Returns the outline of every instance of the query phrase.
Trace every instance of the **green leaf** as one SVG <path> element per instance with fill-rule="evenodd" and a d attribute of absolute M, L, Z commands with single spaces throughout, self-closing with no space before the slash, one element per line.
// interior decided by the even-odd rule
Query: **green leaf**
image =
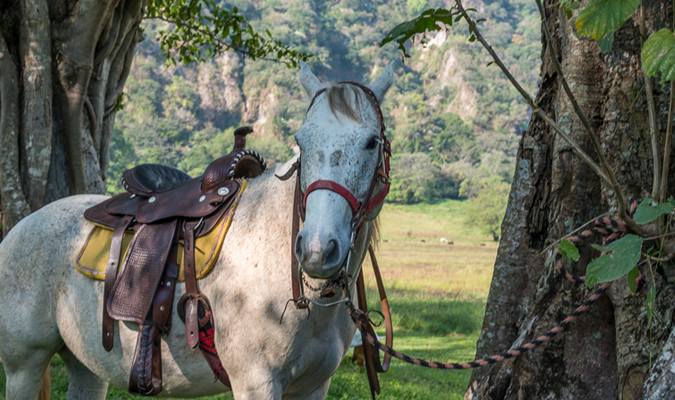
<path fill-rule="evenodd" d="M 635 11 L 640 3 L 640 0 L 589 0 L 588 4 L 579 14 L 575 22 L 576 27 L 579 35 L 588 37 L 593 40 L 599 40 L 612 31 L 618 30 Z"/>
<path fill-rule="evenodd" d="M 650 197 L 646 197 L 639 205 L 634 215 L 634 219 L 637 224 L 645 224 L 653 221 L 662 215 L 670 212 L 674 209 L 675 205 L 670 202 L 663 203 L 656 206 L 651 205 L 654 200 Z"/>
<path fill-rule="evenodd" d="M 648 328 L 651 327 L 652 320 L 655 303 L 655 288 L 653 287 L 652 286 L 648 293 L 646 301 L 647 312 L 648 316 Z"/>
<path fill-rule="evenodd" d="M 606 34 L 601 40 L 600 38 L 597 42 L 601 50 L 601 51 L 606 53 L 611 52 L 614 38 L 614 32 L 613 31 Z"/>
<path fill-rule="evenodd" d="M 570 19 L 572 18 L 572 10 L 577 10 L 580 6 L 580 2 L 577 0 L 560 0 L 558 4 L 557 5 L 562 7 L 564 11 L 567 18 Z"/>
<path fill-rule="evenodd" d="M 390 42 L 395 41 L 398 43 L 398 47 L 403 53 L 406 58 L 410 57 L 404 45 L 404 43 L 415 35 L 433 31 L 438 31 L 442 29 L 439 22 L 448 26 L 452 26 L 454 16 L 457 15 L 457 11 L 453 10 L 440 9 L 429 9 L 425 11 L 418 17 L 412 20 L 401 23 L 392 29 L 378 45 L 381 47 Z"/>
<path fill-rule="evenodd" d="M 657 76 L 658 72 L 661 72 L 661 84 L 671 81 L 675 78 L 675 48 L 675 37 L 671 30 L 664 28 L 653 34 L 644 43 L 641 55 L 644 70 L 647 75 L 653 77 Z"/>
<path fill-rule="evenodd" d="M 577 248 L 574 243 L 568 240 L 562 240 L 558 248 L 558 251 L 563 257 L 569 261 L 578 261 L 580 256 Z"/>
<path fill-rule="evenodd" d="M 637 266 L 634 268 L 628 273 L 627 278 L 627 282 L 630 289 L 632 293 L 636 293 L 637 291 L 637 285 L 636 280 L 639 276 L 639 271 L 637 267 Z"/>
<path fill-rule="evenodd" d="M 626 275 L 636 266 L 640 256 L 640 251 L 642 246 L 643 238 L 630 234 L 608 245 L 606 251 L 612 252 L 597 258 L 590 263 L 587 267 L 586 276 L 586 283 L 590 287 L 598 283 L 613 281 Z"/>

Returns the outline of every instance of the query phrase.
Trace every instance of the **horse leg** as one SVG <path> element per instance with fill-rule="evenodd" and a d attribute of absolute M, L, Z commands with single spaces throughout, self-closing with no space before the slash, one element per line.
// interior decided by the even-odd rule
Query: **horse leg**
<path fill-rule="evenodd" d="M 303 397 L 298 397 L 297 395 L 287 396 L 282 396 L 282 400 L 323 400 L 326 396 L 330 386 L 331 378 L 329 378 L 325 381 L 314 390 L 305 396 Z"/>
<path fill-rule="evenodd" d="M 54 353 L 53 350 L 34 349 L 29 352 L 24 353 L 17 361 L 10 361 L 5 358 L 6 388 L 6 400 L 13 400 L 38 399 L 39 394 L 43 383 L 43 376 Z"/>
<path fill-rule="evenodd" d="M 302 400 L 323 400 L 326 396 L 330 386 L 331 378 L 329 378 L 325 381 L 318 387 L 306 397 Z"/>
<path fill-rule="evenodd" d="M 102 380 L 81 363 L 66 347 L 58 352 L 68 371 L 69 381 L 67 400 L 104 400 L 106 397 L 106 393 L 108 386 L 108 382 Z"/>

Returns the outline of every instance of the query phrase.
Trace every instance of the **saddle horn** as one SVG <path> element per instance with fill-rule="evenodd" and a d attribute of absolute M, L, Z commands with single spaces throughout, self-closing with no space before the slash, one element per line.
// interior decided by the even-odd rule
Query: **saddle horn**
<path fill-rule="evenodd" d="M 237 128 L 234 132 L 235 139 L 234 144 L 233 150 L 244 149 L 246 145 L 246 138 L 245 140 L 246 135 L 254 131 L 252 127 L 248 126 Z"/>

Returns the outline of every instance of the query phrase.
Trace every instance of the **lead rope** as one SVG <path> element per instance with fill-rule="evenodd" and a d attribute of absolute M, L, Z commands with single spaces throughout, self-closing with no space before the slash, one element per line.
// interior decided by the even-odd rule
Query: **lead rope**
<path fill-rule="evenodd" d="M 583 303 L 551 330 L 531 341 L 517 348 L 506 351 L 498 355 L 463 363 L 448 363 L 437 361 L 430 361 L 406 355 L 379 341 L 377 336 L 368 332 L 370 321 L 366 314 L 357 308 L 352 303 L 348 303 L 348 311 L 353 321 L 365 339 L 371 344 L 384 352 L 405 362 L 430 368 L 447 370 L 470 369 L 497 363 L 503 360 L 516 357 L 543 344 L 563 331 L 596 301 L 610 286 L 612 282 L 605 282 Z M 595 221 L 595 228 L 584 231 L 570 239 L 573 242 L 580 242 L 596 235 L 601 235 L 605 237 L 605 245 L 617 240 L 630 232 L 626 225 L 608 217 L 602 217 Z M 562 256 L 558 253 L 556 257 L 556 267 L 565 278 L 574 283 L 585 283 L 585 277 L 578 277 L 565 270 L 562 260 Z M 637 201 L 631 197 L 630 204 L 630 217 L 632 218 L 637 208 Z M 636 280 L 638 291 L 645 282 L 641 274 Z"/>

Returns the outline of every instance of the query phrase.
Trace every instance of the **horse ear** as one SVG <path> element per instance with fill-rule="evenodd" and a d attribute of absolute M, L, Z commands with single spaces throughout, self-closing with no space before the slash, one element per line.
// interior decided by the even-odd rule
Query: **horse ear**
<path fill-rule="evenodd" d="M 300 81 L 303 87 L 309 96 L 312 100 L 316 94 L 320 90 L 324 88 L 324 87 L 315 75 L 311 71 L 307 64 L 300 60 L 301 72 L 300 77 Z"/>
<path fill-rule="evenodd" d="M 395 61 L 391 61 L 383 73 L 370 85 L 370 88 L 376 96 L 379 102 L 382 103 L 383 98 L 386 93 L 393 83 L 394 75 L 393 68 Z"/>

